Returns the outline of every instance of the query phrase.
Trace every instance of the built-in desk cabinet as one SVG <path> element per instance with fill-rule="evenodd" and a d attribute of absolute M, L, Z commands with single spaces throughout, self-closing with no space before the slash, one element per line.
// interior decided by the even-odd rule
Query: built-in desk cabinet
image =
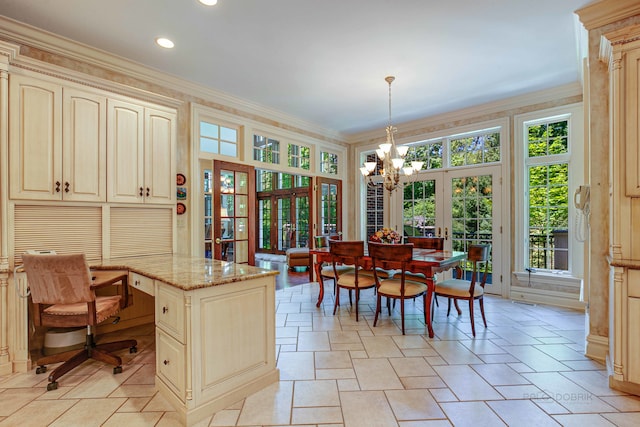
<path fill-rule="evenodd" d="M 174 110 L 156 108 L 149 106 L 117 99 L 108 99 L 108 175 L 108 201 L 113 202 L 171 204 L 175 203 L 176 149 L 176 114 Z"/>
<path fill-rule="evenodd" d="M 10 144 L 9 148 L 10 188 L 10 198 L 15 199 L 88 201 L 106 202 L 106 98 L 100 95 L 50 82 L 19 75 L 11 75 L 9 97 L 11 115 L 9 126 Z"/>
<path fill-rule="evenodd" d="M 16 200 L 34 200 L 174 204 L 176 197 L 175 185 L 176 167 L 177 113 L 174 109 L 103 92 L 13 73 L 10 77 L 9 92 L 10 115 L 9 126 L 9 154 L 10 198 Z"/>

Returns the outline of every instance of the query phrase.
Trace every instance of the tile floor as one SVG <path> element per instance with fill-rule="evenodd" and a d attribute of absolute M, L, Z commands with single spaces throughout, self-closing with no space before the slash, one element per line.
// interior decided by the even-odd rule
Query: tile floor
<path fill-rule="evenodd" d="M 486 330 L 479 323 L 477 338 L 471 337 L 467 310 L 460 316 L 447 317 L 443 306 L 435 311 L 435 339 L 426 338 L 420 304 L 407 303 L 407 334 L 402 336 L 398 327 L 399 306 L 390 318 L 384 313 L 377 327 L 372 326 L 374 299 L 371 291 L 363 292 L 360 309 L 364 316 L 356 323 L 347 302 L 333 317 L 332 284 L 328 283 L 324 305 L 316 309 L 317 284 L 306 284 L 277 291 L 277 350 L 281 381 L 202 421 L 198 426 L 383 426 L 547 426 L 640 426 L 640 398 L 608 389 L 605 367 L 582 356 L 584 341 L 584 316 L 579 312 L 552 307 L 523 305 L 489 296 L 485 304 L 489 326 Z M 154 390 L 154 348 L 153 325 L 126 331 L 139 339 L 139 353 L 132 355 L 122 352 L 127 363 L 122 374 L 112 375 L 111 368 L 96 362 L 88 363 L 63 377 L 58 390 L 45 392 L 46 378 L 32 372 L 0 378 L 0 426 L 173 426 L 178 424 L 170 407 Z"/>

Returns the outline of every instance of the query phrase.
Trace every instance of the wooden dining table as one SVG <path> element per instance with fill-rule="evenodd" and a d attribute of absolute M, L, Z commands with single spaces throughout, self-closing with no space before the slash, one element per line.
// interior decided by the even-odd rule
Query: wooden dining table
<path fill-rule="evenodd" d="M 427 294 L 427 305 L 426 322 L 430 339 L 433 338 L 434 334 L 431 322 L 431 310 L 435 285 L 432 280 L 434 268 L 439 271 L 457 267 L 466 256 L 466 252 L 450 251 L 441 251 L 430 249 L 426 249 L 414 248 L 412 260 L 408 265 L 408 271 L 424 274 L 430 280 L 426 280 L 428 289 Z M 319 294 L 316 306 L 319 307 L 323 300 L 324 296 L 324 285 L 321 273 L 323 263 L 331 263 L 331 255 L 328 247 L 309 249 L 310 264 L 314 266 L 312 267 L 319 285 Z M 373 268 L 372 261 L 366 252 L 365 246 L 365 255 L 361 260 L 363 269 L 370 270 Z"/>

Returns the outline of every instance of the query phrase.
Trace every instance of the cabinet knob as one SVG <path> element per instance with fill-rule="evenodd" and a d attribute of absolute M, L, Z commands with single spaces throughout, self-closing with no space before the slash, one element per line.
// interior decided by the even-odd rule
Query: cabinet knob
<path fill-rule="evenodd" d="M 164 306 L 162 309 L 163 314 L 165 314 L 169 311 L 168 307 Z"/>
<path fill-rule="evenodd" d="M 144 194 L 144 190 L 143 187 L 140 187 L 139 190 L 139 195 L 141 198 Z"/>
<path fill-rule="evenodd" d="M 164 360 L 163 363 L 165 365 L 167 365 L 171 362 L 168 360 Z"/>
<path fill-rule="evenodd" d="M 134 282 L 134 286 L 137 287 L 141 286 L 140 285 L 140 281 L 139 280 L 135 280 Z"/>
<path fill-rule="evenodd" d="M 58 192 L 60 192 L 61 187 L 61 183 L 58 181 L 57 180 L 55 184 L 56 186 L 55 191 Z"/>
<path fill-rule="evenodd" d="M 67 194 L 70 190 L 70 184 L 69 182 L 65 182 L 65 188 L 64 190 Z"/>
<path fill-rule="evenodd" d="M 150 189 L 148 186 L 146 189 L 146 197 L 149 197 L 150 195 Z"/>

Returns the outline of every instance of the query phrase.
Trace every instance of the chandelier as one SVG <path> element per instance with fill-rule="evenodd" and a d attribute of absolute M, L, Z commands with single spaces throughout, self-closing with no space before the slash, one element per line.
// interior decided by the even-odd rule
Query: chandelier
<path fill-rule="evenodd" d="M 383 186 L 391 193 L 398 187 L 400 180 L 400 175 L 410 176 L 418 173 L 422 168 L 424 162 L 420 161 L 412 161 L 410 166 L 405 166 L 405 157 L 408 151 L 409 147 L 405 145 L 396 145 L 394 135 L 397 130 L 391 123 L 391 85 L 395 78 L 394 76 L 387 76 L 384 80 L 388 83 L 389 89 L 389 120 L 386 129 L 386 143 L 380 144 L 376 152 L 377 155 L 382 164 L 382 168 L 380 171 Z M 378 162 L 364 162 L 364 165 L 359 169 L 366 180 L 368 186 L 375 186 L 376 184 L 373 179 L 374 172 Z"/>

